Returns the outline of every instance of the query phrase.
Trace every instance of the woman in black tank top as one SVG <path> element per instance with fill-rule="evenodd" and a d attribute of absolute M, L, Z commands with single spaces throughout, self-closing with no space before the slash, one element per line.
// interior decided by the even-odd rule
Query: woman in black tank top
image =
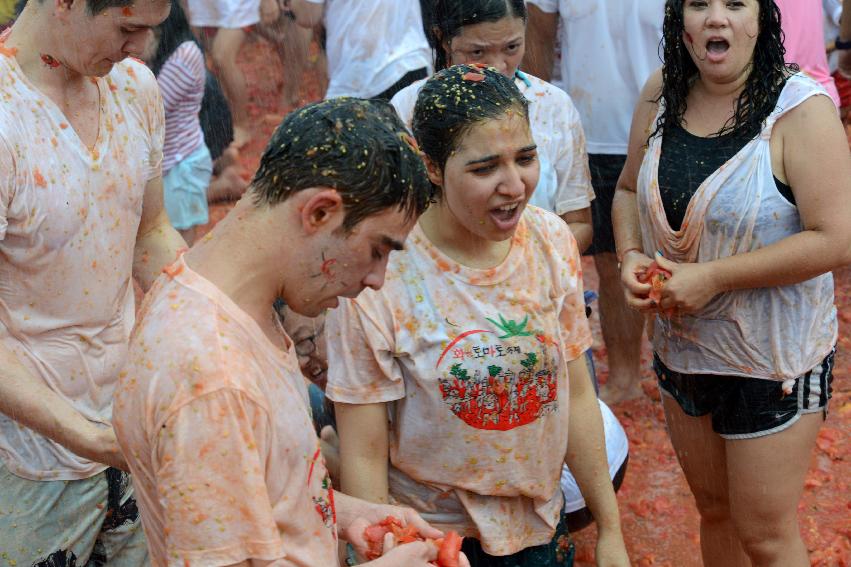
<path fill-rule="evenodd" d="M 704 566 L 809 565 L 809 559 L 795 519 L 811 452 L 830 397 L 833 353 L 802 376 L 768 380 L 743 366 L 738 374 L 720 371 L 693 375 L 667 366 L 665 362 L 698 361 L 745 358 L 735 337 L 784 337 L 782 316 L 768 314 L 759 321 L 746 320 L 750 334 L 735 334 L 737 310 L 712 312 L 704 308 L 718 296 L 730 303 L 755 293 L 774 293 L 810 282 L 851 261 L 851 161 L 844 132 L 831 101 L 826 96 L 811 96 L 791 107 L 772 126 L 770 138 L 759 159 L 770 159 L 774 179 L 754 181 L 776 206 L 781 198 L 797 208 L 801 231 L 770 244 L 756 243 L 750 251 L 735 253 L 736 247 L 710 253 L 718 259 L 693 263 L 675 263 L 657 254 L 656 262 L 670 274 L 650 298 L 651 285 L 639 280 L 651 263 L 641 233 L 691 258 L 702 241 L 684 222 L 691 201 L 704 182 L 763 132 L 785 86 L 798 68 L 785 65 L 779 9 L 773 0 L 667 0 L 664 18 L 664 68 L 647 83 L 634 116 L 627 161 L 619 181 L 612 212 L 627 301 L 636 310 L 667 320 L 656 329 L 694 329 L 694 333 L 719 338 L 715 343 L 673 333 L 657 336 L 654 368 L 659 380 L 670 437 L 701 515 L 701 551 Z M 752 209 L 735 211 L 735 183 L 749 184 L 745 168 L 723 184 L 731 227 L 741 218 L 755 219 L 760 203 L 742 198 Z M 658 165 L 657 175 L 642 175 L 640 198 L 645 215 L 639 220 L 636 191 L 649 135 L 655 151 L 644 163 Z M 811 342 L 812 333 L 783 348 L 830 349 L 831 345 Z M 792 318 L 806 308 L 805 301 L 785 306 Z M 726 352 L 702 351 L 706 344 L 727 344 Z M 764 160 L 749 175 L 768 175 Z M 760 349 L 768 367 L 782 365 Z M 830 297 L 819 297 L 811 303 L 829 306 Z M 713 193 L 706 193 L 700 203 L 712 205 Z M 835 318 L 823 322 L 824 329 L 836 325 Z M 703 222 L 701 215 L 693 215 L 689 223 Z M 668 222 L 663 236 L 659 216 Z M 771 225 L 770 215 L 759 221 Z"/>

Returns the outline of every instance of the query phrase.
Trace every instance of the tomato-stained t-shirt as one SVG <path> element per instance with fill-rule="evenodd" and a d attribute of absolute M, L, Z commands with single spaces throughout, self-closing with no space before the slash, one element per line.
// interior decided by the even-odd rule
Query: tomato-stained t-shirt
<path fill-rule="evenodd" d="M 115 65 L 107 76 L 93 79 L 100 93 L 97 138 L 92 148 L 83 143 L 58 106 L 30 82 L 17 63 L 13 48 L 4 48 L 0 36 L 0 341 L 11 350 L 28 370 L 87 419 L 104 427 L 110 427 L 113 391 L 126 356 L 127 345 L 134 322 L 133 256 L 147 182 L 161 175 L 164 128 L 163 105 L 153 73 L 142 63 L 129 58 Z M 107 467 L 80 456 L 0 413 L 0 458 L 13 474 L 33 480 L 71 480 L 91 477 Z"/>
<path fill-rule="evenodd" d="M 281 343 L 288 342 L 286 351 L 272 344 L 254 320 L 210 282 L 194 272 L 180 259 L 152 288 L 140 314 L 140 322 L 131 340 L 128 365 L 119 380 L 114 407 L 114 426 L 131 471 L 153 566 L 229 565 L 251 560 L 283 567 L 337 566 L 337 539 L 333 492 L 307 405 L 307 392 L 292 344 L 281 331 Z"/>
<path fill-rule="evenodd" d="M 334 401 L 355 404 L 391 402 L 391 497 L 416 508 L 436 524 L 480 539 L 487 553 L 504 555 L 550 541 L 563 503 L 559 483 L 568 437 L 568 362 L 579 357 L 592 343 L 584 308 L 580 260 L 576 243 L 566 224 L 553 214 L 531 206 L 524 212 L 505 261 L 495 268 L 483 270 L 462 266 L 435 248 L 417 225 L 406 243 L 407 251 L 391 256 L 385 285 L 380 291 L 366 290 L 356 299 L 345 302 L 327 318 L 329 376 L 327 394 Z"/>

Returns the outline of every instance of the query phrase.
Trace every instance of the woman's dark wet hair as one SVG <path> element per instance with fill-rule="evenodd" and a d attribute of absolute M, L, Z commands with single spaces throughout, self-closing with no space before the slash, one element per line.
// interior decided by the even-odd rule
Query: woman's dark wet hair
<path fill-rule="evenodd" d="M 433 51 L 436 71 L 449 66 L 449 59 L 443 44 L 458 35 L 465 26 L 488 22 L 495 22 L 507 17 L 517 17 L 527 21 L 527 12 L 525 0 L 423 0 L 422 7 L 423 17 L 429 43 Z"/>
<path fill-rule="evenodd" d="M 718 135 L 734 132 L 752 138 L 762 129 L 762 124 L 774 109 L 780 91 L 789 75 L 797 71 L 797 66 L 786 64 L 784 60 L 785 52 L 780 10 L 773 0 L 759 0 L 759 33 L 754 50 L 752 66 L 744 88 L 738 99 L 734 116 L 723 126 Z M 663 88 L 660 99 L 664 104 L 664 112 L 658 119 L 654 134 L 661 132 L 666 124 L 680 124 L 686 109 L 686 98 L 698 71 L 683 41 L 684 21 L 683 17 L 684 0 L 667 0 L 663 29 Z"/>
<path fill-rule="evenodd" d="M 157 27 L 158 46 L 150 66 L 155 75 L 158 75 L 161 68 L 176 49 L 182 44 L 188 41 L 196 42 L 200 49 L 200 44 L 192 32 L 186 15 L 179 1 L 172 1 L 171 10 L 167 19 Z"/>
<path fill-rule="evenodd" d="M 442 170 L 453 151 L 457 149 L 464 134 L 474 125 L 492 119 L 501 118 L 513 112 L 519 113 L 528 122 L 529 118 L 528 103 L 513 81 L 494 69 L 479 65 L 457 65 L 439 72 L 426 81 L 419 93 L 413 116 L 413 131 L 421 149 L 428 159 Z"/>
<path fill-rule="evenodd" d="M 264 153 L 250 188 L 257 205 L 276 205 L 299 191 L 314 187 L 329 187 L 337 190 L 342 197 L 346 213 L 343 229 L 349 231 L 365 218 L 392 208 L 402 210 L 409 219 L 417 217 L 425 211 L 434 196 L 419 149 L 390 104 L 380 101 L 341 97 L 308 105 L 289 113 L 274 133 Z"/>

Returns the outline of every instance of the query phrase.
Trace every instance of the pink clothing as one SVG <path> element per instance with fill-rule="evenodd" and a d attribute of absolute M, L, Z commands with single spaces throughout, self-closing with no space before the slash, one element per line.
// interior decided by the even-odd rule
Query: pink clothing
<path fill-rule="evenodd" d="M 790 63 L 797 63 L 802 70 L 824 86 L 838 107 L 840 103 L 838 91 L 831 75 L 826 53 L 823 28 L 824 24 L 824 17 L 822 0 L 774 0 L 781 10 L 783 31 L 785 35 L 786 61 Z"/>
<path fill-rule="evenodd" d="M 480 539 L 487 553 L 503 556 L 550 541 L 560 517 L 563 501 L 559 483 L 568 439 L 569 381 L 567 363 L 580 357 L 592 342 L 583 299 L 580 259 L 575 240 L 566 224 L 559 216 L 528 206 L 515 233 L 510 252 L 501 265 L 484 271 L 460 265 L 436 248 L 417 224 L 406 243 L 406 252 L 390 257 L 385 285 L 380 291 L 368 290 L 329 313 L 326 323 L 329 358 L 328 398 L 351 404 L 392 403 L 390 492 L 395 499 L 418 510 L 434 525 Z"/>
<path fill-rule="evenodd" d="M 162 93 L 165 112 L 166 127 L 163 164 L 164 177 L 174 165 L 190 155 L 204 145 L 205 141 L 199 118 L 206 82 L 206 68 L 203 54 L 197 44 L 190 40 L 180 45 L 164 63 L 157 76 L 157 80 Z"/>
<path fill-rule="evenodd" d="M 307 391 L 292 343 L 281 330 L 280 345 L 273 344 L 253 319 L 210 282 L 190 269 L 182 258 L 157 281 L 146 298 L 130 346 L 129 361 L 116 390 L 114 426 L 122 449 L 128 460 L 153 566 L 228 565 L 250 560 L 282 567 L 337 567 L 337 539 L 333 492 L 313 427 L 307 399 Z"/>
<path fill-rule="evenodd" d="M 135 244 L 147 182 L 160 176 L 164 126 L 162 104 L 153 74 L 141 63 L 128 59 L 115 65 L 107 76 L 95 80 L 100 92 L 99 135 L 92 149 L 85 146 L 55 103 L 30 83 L 14 57 L 0 53 L 0 339 L 30 371 L 89 420 L 109 428 L 114 387 L 125 361 L 128 341 L 134 322 L 134 297 L 131 277 Z M 90 478 L 107 467 L 87 460 L 0 414 L 0 457 L 12 473 L 33 480 Z"/>

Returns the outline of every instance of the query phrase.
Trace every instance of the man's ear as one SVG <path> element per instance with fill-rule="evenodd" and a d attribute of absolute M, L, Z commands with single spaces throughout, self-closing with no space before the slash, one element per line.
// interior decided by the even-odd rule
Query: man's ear
<path fill-rule="evenodd" d="M 53 0 L 54 8 L 54 14 L 61 19 L 70 12 L 75 2 L 84 2 L 87 0 Z"/>
<path fill-rule="evenodd" d="M 335 228 L 342 224 L 342 218 L 344 214 L 344 206 L 342 197 L 335 189 L 329 188 L 304 189 L 305 199 L 300 208 L 300 213 L 302 225 L 306 233 L 312 234 L 328 226 Z"/>
<path fill-rule="evenodd" d="M 443 187 L 443 170 L 432 161 L 429 157 L 424 155 L 423 159 L 426 166 L 428 176 L 431 182 L 435 185 Z"/>

